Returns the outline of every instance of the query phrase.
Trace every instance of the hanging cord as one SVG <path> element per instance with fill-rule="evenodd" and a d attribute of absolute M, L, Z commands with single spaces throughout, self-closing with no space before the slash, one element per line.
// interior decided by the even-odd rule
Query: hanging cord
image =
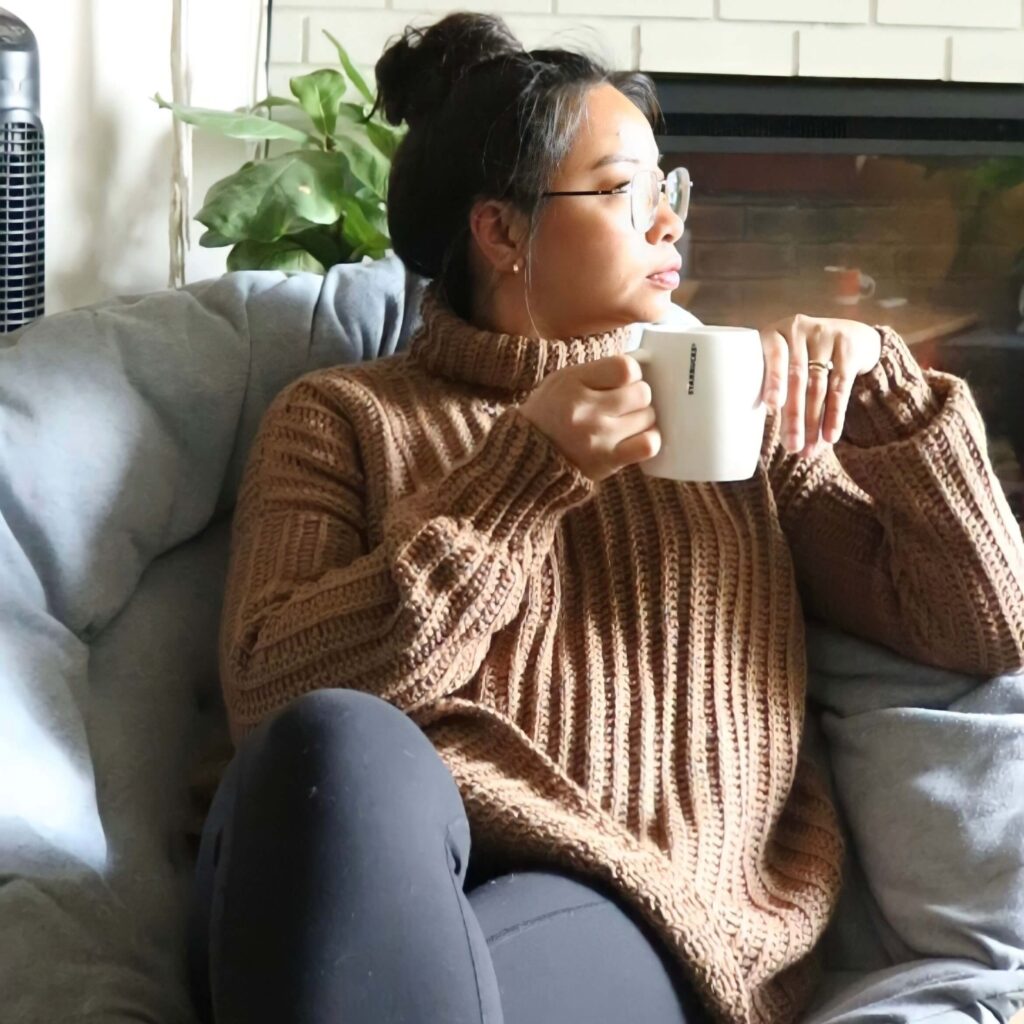
<path fill-rule="evenodd" d="M 253 107 L 263 95 L 270 95 L 270 76 L 273 0 L 266 0 L 265 8 L 262 0 L 256 0 L 259 5 L 259 20 L 257 32 L 257 40 L 264 39 L 265 45 L 262 64 L 263 80 L 261 89 L 259 46 L 257 42 L 257 54 L 253 69 L 252 96 L 251 103 Z M 269 155 L 270 139 L 264 141 L 262 148 L 263 159 L 267 159 Z M 250 158 L 255 158 L 261 148 L 259 143 L 255 143 Z M 273 107 L 267 107 L 263 114 L 269 119 L 273 119 Z M 266 32 L 264 36 L 264 12 Z"/>
<path fill-rule="evenodd" d="M 185 285 L 185 262 L 191 243 L 192 152 L 192 128 L 176 118 L 172 120 L 172 175 L 169 225 L 170 247 L 169 284 L 172 288 Z M 173 0 L 171 51 L 172 98 L 175 103 L 187 106 L 191 104 L 192 78 L 188 46 L 188 0 Z"/>
<path fill-rule="evenodd" d="M 172 124 L 172 179 L 169 221 L 170 254 L 169 265 L 169 286 L 180 287 L 186 283 L 186 258 L 191 245 L 191 214 L 193 179 L 192 127 L 175 118 Z M 188 0 L 172 0 L 173 10 L 171 48 L 172 96 L 174 103 L 191 106 L 192 78 L 188 41 Z M 267 0 L 266 42 L 263 66 L 265 91 L 269 93 L 270 35 L 273 0 Z M 259 100 L 259 46 L 257 42 L 257 59 L 254 71 L 252 105 Z M 263 0 L 256 0 L 260 11 L 257 41 L 263 29 Z M 265 146 L 264 157 L 269 152 Z"/>
<path fill-rule="evenodd" d="M 266 0 L 266 29 L 264 63 L 264 80 L 266 95 L 270 94 L 270 73 L 271 51 L 273 4 L 273 0 Z M 269 158 L 270 148 L 270 140 L 266 139 L 264 143 L 263 152 L 264 159 Z M 273 118 L 273 107 L 268 107 L 266 111 L 268 118 Z"/>

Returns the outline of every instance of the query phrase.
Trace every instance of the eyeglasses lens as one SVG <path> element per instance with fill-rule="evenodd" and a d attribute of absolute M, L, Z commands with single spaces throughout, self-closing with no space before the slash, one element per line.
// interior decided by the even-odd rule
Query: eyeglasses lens
<path fill-rule="evenodd" d="M 662 192 L 662 185 L 656 173 L 652 172 L 639 172 L 633 182 L 632 197 L 633 224 L 640 230 L 647 231 L 654 223 Z M 677 214 L 684 217 L 688 203 L 688 196 L 682 172 L 673 169 L 664 181 L 664 189 L 670 208 Z"/>
<path fill-rule="evenodd" d="M 638 172 L 632 180 L 630 193 L 631 205 L 631 217 L 634 228 L 645 231 L 651 226 L 652 205 L 650 191 L 650 176 L 645 172 Z"/>

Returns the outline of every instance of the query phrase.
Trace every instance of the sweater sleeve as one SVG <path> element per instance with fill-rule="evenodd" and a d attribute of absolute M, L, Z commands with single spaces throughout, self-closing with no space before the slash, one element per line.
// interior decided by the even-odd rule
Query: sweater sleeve
<path fill-rule="evenodd" d="M 531 574 L 537 570 L 552 545 L 557 524 L 566 510 L 590 497 L 594 486 L 515 407 L 500 414 L 482 443 L 444 478 L 394 503 L 384 513 L 376 542 L 369 543 L 365 470 L 356 435 L 344 412 L 305 377 L 276 398 L 262 421 L 236 506 L 220 645 L 220 670 L 233 735 L 237 740 L 267 715 L 302 693 L 321 687 L 348 687 L 370 692 L 404 709 L 453 691 L 471 679 L 485 656 L 492 635 L 515 617 Z"/>
<path fill-rule="evenodd" d="M 879 326 L 883 347 L 878 365 L 855 382 L 841 441 L 809 460 L 784 451 L 778 415 L 765 434 L 769 475 L 807 611 L 845 630 L 883 644 L 915 660 L 980 675 L 1014 671 L 1024 665 L 1024 542 L 988 459 L 984 426 L 966 382 L 950 375 L 921 369 L 897 332 Z"/>

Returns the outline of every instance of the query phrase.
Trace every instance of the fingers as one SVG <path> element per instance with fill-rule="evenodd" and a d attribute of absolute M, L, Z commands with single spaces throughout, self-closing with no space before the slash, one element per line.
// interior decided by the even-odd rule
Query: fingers
<path fill-rule="evenodd" d="M 593 390 L 606 390 L 619 388 L 641 380 L 642 376 L 639 362 L 627 354 L 618 354 L 579 365 L 578 375 L 580 382 Z"/>
<path fill-rule="evenodd" d="M 662 437 L 656 426 L 650 428 L 626 438 L 617 445 L 614 453 L 616 460 L 620 466 L 625 466 L 643 462 L 657 455 L 661 448 L 662 442 Z"/>
<path fill-rule="evenodd" d="M 608 455 L 610 463 L 608 469 L 609 473 L 629 465 L 647 460 L 657 454 L 661 446 L 661 436 L 655 425 L 656 421 L 655 411 L 651 405 L 647 407 L 624 415 L 605 419 L 609 448 Z"/>
<path fill-rule="evenodd" d="M 620 417 L 650 407 L 652 400 L 652 392 L 649 384 L 645 381 L 639 380 L 619 388 L 603 390 L 597 393 L 595 402 L 598 408 L 603 415 L 614 417 Z"/>
<path fill-rule="evenodd" d="M 780 428 L 784 447 L 790 452 L 800 452 L 803 457 L 814 457 L 823 444 L 833 444 L 840 439 L 856 372 L 856 356 L 853 336 L 845 330 L 826 329 L 825 324 L 812 318 L 797 316 L 786 326 L 788 355 L 787 394 Z M 766 364 L 770 357 L 766 341 Z M 820 364 L 831 364 L 831 370 Z"/>
<path fill-rule="evenodd" d="M 760 332 L 764 353 L 764 374 L 761 399 L 772 411 L 777 411 L 783 407 L 787 398 L 789 347 L 783 334 L 776 330 L 769 329 Z"/>
<path fill-rule="evenodd" d="M 834 444 L 840 439 L 856 373 L 851 369 L 853 356 L 852 343 L 848 337 L 840 336 L 833 356 L 834 368 L 829 376 L 827 400 L 825 405 L 822 434 L 825 441 L 830 444 Z"/>
<path fill-rule="evenodd" d="M 800 451 L 804 445 L 807 374 L 807 340 L 801 320 L 798 316 L 792 324 L 788 346 L 789 352 L 787 375 L 787 397 L 783 408 L 781 429 L 783 445 L 790 452 Z"/>
<path fill-rule="evenodd" d="M 648 430 L 655 425 L 656 419 L 654 408 L 649 406 L 640 410 L 615 418 L 614 427 L 618 438 L 625 439 Z"/>
<path fill-rule="evenodd" d="M 817 365 L 810 366 L 810 358 L 808 363 L 805 405 L 804 436 L 803 455 L 808 456 L 816 453 L 821 434 L 822 421 L 831 372 L 817 363 L 824 362 L 828 359 L 818 359 L 816 355 L 811 355 Z"/>

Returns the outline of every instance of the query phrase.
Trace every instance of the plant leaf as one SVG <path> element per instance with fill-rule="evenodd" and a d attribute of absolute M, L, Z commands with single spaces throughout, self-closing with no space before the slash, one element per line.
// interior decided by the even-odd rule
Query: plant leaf
<path fill-rule="evenodd" d="M 232 245 L 233 241 L 212 230 L 208 230 L 203 233 L 198 242 L 201 247 L 207 247 L 211 248 Z"/>
<path fill-rule="evenodd" d="M 370 222 L 382 234 L 387 236 L 389 231 L 387 221 L 387 204 L 369 189 L 361 188 L 354 193 L 356 198 L 360 200 L 363 213 Z"/>
<path fill-rule="evenodd" d="M 287 237 L 299 243 L 326 268 L 341 263 L 349 262 L 351 255 L 351 246 L 341 237 L 337 224 L 315 227 Z"/>
<path fill-rule="evenodd" d="M 204 204 L 195 218 L 222 237 L 234 242 L 250 239 L 269 242 L 318 224 L 333 224 L 341 217 L 346 197 L 347 159 L 344 154 L 310 150 L 295 150 L 268 160 L 250 164 L 214 184 L 207 193 Z"/>
<path fill-rule="evenodd" d="M 234 246 L 226 261 L 228 271 L 255 270 L 305 271 L 324 274 L 324 266 L 295 240 L 290 238 L 283 238 L 274 242 L 262 242 L 251 240 L 242 241 Z"/>
<path fill-rule="evenodd" d="M 344 206 L 344 219 L 342 223 L 342 237 L 358 250 L 367 251 L 372 248 L 383 247 L 390 245 L 390 239 L 379 231 L 371 222 L 359 201 L 353 197 L 347 197 Z"/>
<path fill-rule="evenodd" d="M 244 140 L 283 139 L 299 142 L 306 142 L 310 137 L 307 133 L 291 126 L 256 115 L 194 107 L 187 107 L 165 101 L 158 94 L 152 98 L 161 108 L 171 110 L 176 118 L 201 129 L 216 132 L 229 137 Z"/>
<path fill-rule="evenodd" d="M 365 134 L 342 133 L 336 133 L 333 137 L 337 152 L 346 158 L 352 175 L 357 181 L 373 190 L 374 194 L 382 199 L 386 197 L 388 180 L 390 169 L 390 162 L 375 145 L 369 144 Z"/>
<path fill-rule="evenodd" d="M 339 60 L 345 72 L 367 102 L 372 104 L 374 100 L 373 94 L 351 60 L 347 52 L 340 42 L 327 30 L 322 30 L 338 51 Z"/>
<path fill-rule="evenodd" d="M 405 132 L 397 132 L 393 129 L 380 124 L 374 121 L 369 121 L 365 126 L 367 136 L 376 147 L 390 162 L 393 158 L 398 147 L 404 136 Z"/>
<path fill-rule="evenodd" d="M 297 100 L 286 97 L 280 97 L 271 95 L 266 97 L 262 100 L 255 104 L 250 108 L 238 108 L 241 110 L 255 111 L 261 108 L 269 108 L 283 106 L 292 107 L 298 109 L 302 109 L 301 105 Z"/>
<path fill-rule="evenodd" d="M 1009 189 L 1024 181 L 1024 157 L 991 158 L 983 164 L 975 171 L 976 178 L 986 191 L 999 191 Z"/>
<path fill-rule="evenodd" d="M 361 126 L 367 123 L 368 117 L 362 105 L 348 102 L 342 102 L 339 106 L 339 116 L 352 123 Z"/>
<path fill-rule="evenodd" d="M 290 87 L 303 109 L 308 114 L 316 128 L 326 137 L 334 133 L 338 115 L 338 107 L 342 96 L 346 90 L 346 80 L 342 74 L 332 69 L 322 69 L 290 79 Z"/>

